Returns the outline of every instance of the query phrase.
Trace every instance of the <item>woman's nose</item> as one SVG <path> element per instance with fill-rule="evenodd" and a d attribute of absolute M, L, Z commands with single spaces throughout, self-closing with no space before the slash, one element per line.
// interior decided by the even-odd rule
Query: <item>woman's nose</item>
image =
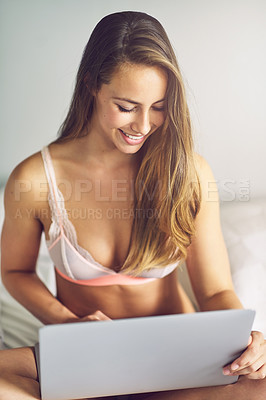
<path fill-rule="evenodd" d="M 144 112 L 137 115 L 136 116 L 134 122 L 133 122 L 131 127 L 133 131 L 137 133 L 142 133 L 140 134 L 145 135 L 149 133 L 151 129 L 150 117 L 148 112 L 144 113 Z"/>

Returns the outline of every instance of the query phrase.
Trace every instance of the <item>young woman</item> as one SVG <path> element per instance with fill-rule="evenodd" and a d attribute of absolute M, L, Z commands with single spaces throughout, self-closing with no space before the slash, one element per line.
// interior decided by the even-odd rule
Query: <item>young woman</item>
<path fill-rule="evenodd" d="M 5 219 L 2 235 L 2 280 L 11 294 L 44 324 L 113 319 L 192 312 L 193 307 L 177 280 L 178 265 L 185 259 L 194 291 L 201 310 L 216 310 L 242 307 L 233 289 L 227 255 L 220 228 L 218 195 L 208 194 L 208 182 L 214 180 L 211 170 L 205 160 L 193 152 L 190 120 L 182 80 L 175 56 L 165 31 L 157 20 L 146 14 L 137 12 L 121 12 L 104 17 L 95 28 L 85 49 L 78 73 L 76 85 L 70 109 L 57 140 L 19 164 L 12 173 L 6 186 L 5 197 Z M 266 389 L 266 357 L 265 342 L 261 333 L 252 332 L 247 350 L 236 360 L 224 369 L 224 373 L 242 375 L 235 385 L 139 395 L 131 397 L 153 399 L 262 399 Z M 0 400 L 40 399 L 38 379 L 33 348 L 22 348 L 0 352 Z M 53 297 L 37 276 L 35 268 L 42 232 L 44 232 L 51 257 L 55 265 L 57 297 Z"/>

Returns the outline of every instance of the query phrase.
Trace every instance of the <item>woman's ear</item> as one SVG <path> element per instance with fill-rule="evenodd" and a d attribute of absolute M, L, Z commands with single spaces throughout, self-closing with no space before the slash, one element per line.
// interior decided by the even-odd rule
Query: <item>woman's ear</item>
<path fill-rule="evenodd" d="M 89 83 L 90 79 L 89 74 L 87 74 L 84 79 L 83 81 L 87 89 L 89 89 Z"/>
<path fill-rule="evenodd" d="M 94 87 L 96 85 L 92 84 L 90 77 L 90 75 L 91 74 L 87 73 L 83 81 L 87 90 L 88 90 L 90 94 L 94 97 L 96 96 L 99 89 Z"/>

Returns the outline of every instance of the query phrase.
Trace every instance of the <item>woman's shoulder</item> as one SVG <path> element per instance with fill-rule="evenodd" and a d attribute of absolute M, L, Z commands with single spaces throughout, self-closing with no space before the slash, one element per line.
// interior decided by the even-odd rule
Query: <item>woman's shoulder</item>
<path fill-rule="evenodd" d="M 17 200 L 18 197 L 24 201 L 32 202 L 36 202 L 36 199 L 47 201 L 48 192 L 49 192 L 47 176 L 43 158 L 41 150 L 22 160 L 13 170 L 10 175 L 6 184 L 5 191 L 5 197 L 9 196 L 10 201 L 14 196 Z M 56 167 L 56 172 L 59 176 L 65 175 L 66 171 L 71 171 L 68 160 L 71 159 L 71 150 L 73 147 L 73 143 L 58 143 L 55 141 L 47 145 L 48 151 L 44 153 L 44 158 L 51 157 L 52 164 L 52 168 Z"/>
<path fill-rule="evenodd" d="M 198 174 L 204 177 L 207 174 L 213 173 L 212 172 L 210 165 L 204 157 L 198 153 L 195 152 L 194 155 L 195 164 L 196 170 Z"/>
<path fill-rule="evenodd" d="M 195 168 L 198 175 L 199 179 L 205 181 L 206 179 L 210 179 L 214 180 L 214 177 L 212 169 L 210 165 L 206 159 L 201 155 L 197 153 L 194 153 L 194 156 Z"/>
<path fill-rule="evenodd" d="M 6 184 L 5 189 L 5 198 L 11 200 L 21 201 L 22 199 L 28 202 L 37 198 L 36 196 L 40 194 L 40 188 L 44 186 L 47 182 L 42 158 L 41 151 L 39 151 L 26 158 L 22 161 L 14 168 L 9 177 Z"/>
<path fill-rule="evenodd" d="M 43 177 L 44 173 L 43 161 L 42 158 L 41 151 L 39 151 L 29 156 L 23 160 L 14 168 L 9 177 L 8 181 L 14 181 L 12 180 L 22 179 L 26 181 L 27 179 L 32 180 Z"/>
<path fill-rule="evenodd" d="M 197 176 L 200 184 L 201 190 L 202 199 L 204 200 L 212 198 L 213 199 L 217 199 L 218 195 L 218 191 L 216 181 L 211 167 L 207 160 L 201 155 L 197 153 L 194 154 L 195 165 Z"/>

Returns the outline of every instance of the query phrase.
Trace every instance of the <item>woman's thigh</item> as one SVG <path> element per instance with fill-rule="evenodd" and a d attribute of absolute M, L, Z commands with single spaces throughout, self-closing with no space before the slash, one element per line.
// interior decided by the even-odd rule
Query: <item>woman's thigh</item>
<path fill-rule="evenodd" d="M 36 365 L 34 348 L 30 347 L 23 347 L 25 348 L 20 348 L 4 350 L 0 350 L 0 373 L 8 373 L 36 380 L 38 380 L 38 375 Z"/>
<path fill-rule="evenodd" d="M 208 387 L 189 389 L 177 390 L 162 392 L 146 393 L 134 395 L 131 395 L 130 400 L 234 400 L 266 400 L 266 378 L 262 380 L 252 380 L 242 376 L 237 383 L 221 386 Z"/>

